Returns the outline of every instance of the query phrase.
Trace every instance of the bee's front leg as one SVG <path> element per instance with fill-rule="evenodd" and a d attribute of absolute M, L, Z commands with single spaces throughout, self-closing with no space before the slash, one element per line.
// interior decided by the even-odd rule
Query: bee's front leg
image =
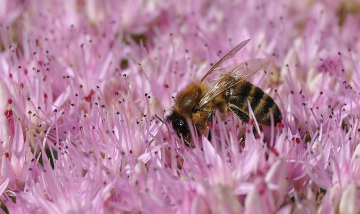
<path fill-rule="evenodd" d="M 195 148 L 189 141 L 184 138 L 183 138 L 185 145 L 190 148 Z"/>
<path fill-rule="evenodd" d="M 210 130 L 213 126 L 213 116 L 214 112 L 212 109 L 209 113 L 208 117 L 207 118 L 207 124 L 210 129 L 209 128 L 208 139 L 210 142 L 212 137 L 211 134 L 211 130 Z"/>

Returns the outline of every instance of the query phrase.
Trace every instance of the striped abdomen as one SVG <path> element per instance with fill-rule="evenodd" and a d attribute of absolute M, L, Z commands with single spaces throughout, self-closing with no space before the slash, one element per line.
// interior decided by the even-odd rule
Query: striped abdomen
<path fill-rule="evenodd" d="M 251 107 L 255 115 L 257 121 L 261 124 L 267 125 L 271 125 L 270 112 L 272 112 L 274 119 L 274 125 L 282 121 L 280 119 L 281 113 L 277 105 L 271 97 L 267 94 L 263 92 L 263 90 L 247 81 L 244 81 L 231 88 L 227 91 L 224 94 L 228 102 L 229 108 L 244 122 L 248 123 L 249 119 L 249 112 L 247 99 L 249 99 Z"/>

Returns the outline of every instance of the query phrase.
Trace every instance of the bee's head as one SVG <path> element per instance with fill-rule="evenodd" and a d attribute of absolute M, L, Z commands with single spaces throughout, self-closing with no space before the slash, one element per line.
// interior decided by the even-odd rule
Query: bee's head
<path fill-rule="evenodd" d="M 170 114 L 170 115 L 166 117 L 166 120 L 171 123 L 175 132 L 180 136 L 182 135 L 184 139 L 186 139 L 190 137 L 190 130 L 187 122 L 185 118 L 182 117 L 174 111 Z"/>

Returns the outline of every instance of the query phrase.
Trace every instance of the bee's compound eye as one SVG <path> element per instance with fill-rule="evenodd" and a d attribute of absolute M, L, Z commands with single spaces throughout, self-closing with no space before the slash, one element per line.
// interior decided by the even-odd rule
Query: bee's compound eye
<path fill-rule="evenodd" d="M 180 127 L 185 127 L 186 125 L 184 121 L 183 120 L 179 120 L 178 125 Z"/>
<path fill-rule="evenodd" d="M 176 126 L 180 133 L 185 134 L 187 134 L 189 132 L 188 123 L 187 125 L 186 121 L 179 119 L 178 118 L 176 125 Z"/>

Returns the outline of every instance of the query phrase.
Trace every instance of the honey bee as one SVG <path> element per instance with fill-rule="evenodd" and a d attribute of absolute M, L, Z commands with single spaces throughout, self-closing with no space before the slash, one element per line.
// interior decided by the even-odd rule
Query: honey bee
<path fill-rule="evenodd" d="M 223 67 L 226 61 L 234 57 L 236 53 L 246 45 L 251 39 L 242 42 L 235 47 L 216 63 L 205 75 L 199 82 L 192 82 L 186 86 L 183 90 L 179 92 L 175 99 L 171 114 L 166 117 L 166 121 L 172 124 L 174 130 L 179 137 L 183 137 L 185 144 L 189 147 L 193 147 L 190 142 L 191 138 L 190 130 L 187 119 L 191 121 L 197 133 L 202 134 L 208 129 L 216 109 L 220 113 L 223 118 L 231 113 L 235 115 L 244 122 L 248 123 L 250 118 L 248 100 L 253 111 L 256 119 L 259 123 L 267 126 L 271 125 L 270 112 L 272 112 L 275 125 L 281 122 L 281 113 L 277 105 L 271 97 L 258 87 L 250 83 L 247 79 L 252 76 L 266 64 L 266 60 L 258 58 L 245 61 L 241 63 Z"/>

